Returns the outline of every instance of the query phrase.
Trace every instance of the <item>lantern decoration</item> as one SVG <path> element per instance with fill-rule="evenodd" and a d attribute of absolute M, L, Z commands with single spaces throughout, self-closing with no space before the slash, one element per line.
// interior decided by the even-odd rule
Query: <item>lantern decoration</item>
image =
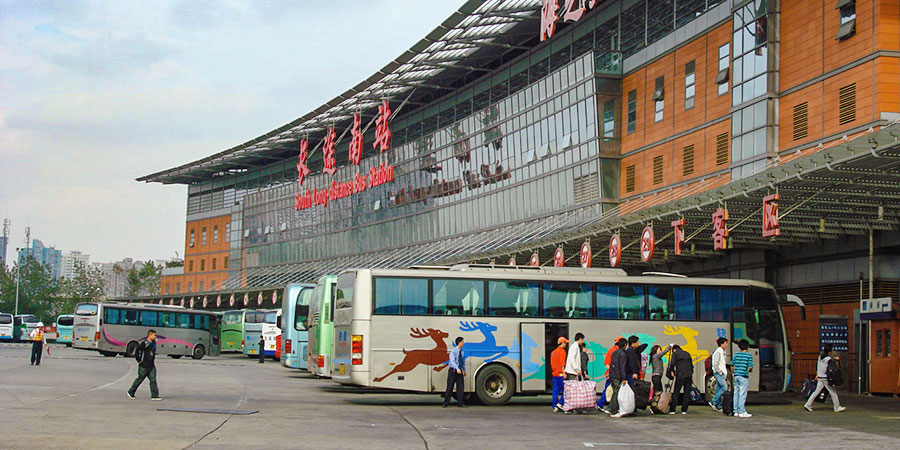
<path fill-rule="evenodd" d="M 180 301 L 179 306 L 184 307 L 184 299 L 183 297 Z"/>
<path fill-rule="evenodd" d="M 564 252 L 562 247 L 561 246 L 556 249 L 556 250 L 554 254 L 553 263 L 554 263 L 554 267 L 563 267 L 565 263 Z"/>
<path fill-rule="evenodd" d="M 174 304 L 174 299 L 170 299 L 169 304 L 169 306 L 173 306 Z"/>
<path fill-rule="evenodd" d="M 508 262 L 509 267 L 510 266 L 516 266 L 516 260 L 515 256 L 511 256 Z"/>
<path fill-rule="evenodd" d="M 534 252 L 531 257 L 529 261 L 529 265 L 532 266 L 536 267 L 540 265 L 539 257 L 537 252 Z"/>
<path fill-rule="evenodd" d="M 640 242 L 640 248 L 641 260 L 646 263 L 651 261 L 654 253 L 655 245 L 655 239 L 652 227 L 646 226 L 642 232 Z"/>
<path fill-rule="evenodd" d="M 581 247 L 580 256 L 580 264 L 582 268 L 590 268 L 592 264 L 592 253 L 589 241 L 585 241 Z"/>
<path fill-rule="evenodd" d="M 622 246 L 619 234 L 613 234 L 610 239 L 609 246 L 609 258 L 611 267 L 618 267 L 621 261 Z"/>

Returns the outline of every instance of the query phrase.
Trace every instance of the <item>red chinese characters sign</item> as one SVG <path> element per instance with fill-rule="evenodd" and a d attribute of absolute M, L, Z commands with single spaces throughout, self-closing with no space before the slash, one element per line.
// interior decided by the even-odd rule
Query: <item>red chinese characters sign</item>
<path fill-rule="evenodd" d="M 780 235 L 780 231 L 778 219 L 778 202 L 780 199 L 780 195 L 776 193 L 763 198 L 763 210 L 762 233 L 762 237 L 771 237 Z"/>
<path fill-rule="evenodd" d="M 305 139 L 301 140 L 299 145 L 300 151 L 298 158 L 297 168 L 298 174 L 298 184 L 302 187 L 305 177 L 309 175 L 310 171 L 307 165 L 308 153 L 308 141 Z"/>
<path fill-rule="evenodd" d="M 582 268 L 590 268 L 592 264 L 592 253 L 589 241 L 585 241 L 581 247 L 580 256 L 580 264 Z"/>
<path fill-rule="evenodd" d="M 713 222 L 713 232 L 712 236 L 714 241 L 714 250 L 722 250 L 727 249 L 727 237 L 729 233 L 727 227 L 728 209 L 718 208 L 712 216 Z"/>
<path fill-rule="evenodd" d="M 363 139 L 363 135 L 360 129 L 360 119 L 359 114 L 354 114 L 354 123 L 351 129 L 351 139 L 349 145 L 349 162 L 354 165 L 359 165 L 362 153 Z"/>
<path fill-rule="evenodd" d="M 609 258 L 611 267 L 618 267 L 621 261 L 621 257 L 622 249 L 620 237 L 617 233 L 611 236 L 609 244 Z"/>
<path fill-rule="evenodd" d="M 378 114 L 376 118 L 376 123 L 375 140 L 373 144 L 373 148 L 380 149 L 382 153 L 390 149 L 391 133 L 388 124 L 392 111 L 390 110 L 388 100 L 383 100 L 382 104 L 378 108 Z"/>
<path fill-rule="evenodd" d="M 640 242 L 640 250 L 641 260 L 644 262 L 651 262 L 655 248 L 655 239 L 652 227 L 646 226 L 642 232 Z"/>
<path fill-rule="evenodd" d="M 674 235 L 675 255 L 677 256 L 682 254 L 681 246 L 684 242 L 685 237 L 683 227 L 685 225 L 685 221 L 683 218 L 671 222 L 671 224 L 674 228 Z"/>
<path fill-rule="evenodd" d="M 555 31 L 556 23 L 558 16 L 556 13 L 558 6 L 557 0 L 543 0 L 543 5 L 541 10 L 540 31 L 540 41 L 544 41 L 549 38 L 552 37 Z"/>
<path fill-rule="evenodd" d="M 581 19 L 589 8 L 594 8 L 597 4 L 599 0 L 566 0 L 562 8 L 560 8 L 557 0 L 543 0 L 540 19 L 540 41 L 544 41 L 552 37 L 555 32 L 556 23 L 559 18 L 558 11 L 564 15 L 562 17 L 564 22 L 575 22 Z"/>
<path fill-rule="evenodd" d="M 323 163 L 324 165 L 323 172 L 333 176 L 336 171 L 336 165 L 334 153 L 336 134 L 333 127 L 330 127 L 326 133 L 325 140 L 323 144 Z"/>
<path fill-rule="evenodd" d="M 563 267 L 565 262 L 564 256 L 564 252 L 562 247 L 558 247 L 554 254 L 554 267 Z"/>

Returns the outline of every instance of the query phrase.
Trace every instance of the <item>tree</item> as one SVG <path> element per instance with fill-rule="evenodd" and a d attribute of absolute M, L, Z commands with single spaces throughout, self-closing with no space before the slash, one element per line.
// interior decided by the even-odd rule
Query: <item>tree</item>
<path fill-rule="evenodd" d="M 158 266 L 151 261 L 149 261 L 138 269 L 134 267 L 128 272 L 125 292 L 125 296 L 130 297 L 155 294 L 159 292 L 160 281 L 163 266 Z"/>
<path fill-rule="evenodd" d="M 7 311 L 14 311 L 16 302 L 16 281 L 18 276 L 18 310 L 20 314 L 32 314 L 39 317 L 46 324 L 52 323 L 55 319 L 57 311 L 61 310 L 60 299 L 60 282 L 52 276 L 48 266 L 42 265 L 32 257 L 26 257 L 21 267 L 17 261 L 10 270 L 4 268 L 0 277 L 0 310 Z"/>
<path fill-rule="evenodd" d="M 102 272 L 99 268 L 85 265 L 79 262 L 75 267 L 75 274 L 73 278 L 64 281 L 62 284 L 61 294 L 62 298 L 60 314 L 72 313 L 77 303 L 102 301 L 105 297 L 105 293 L 106 280 Z"/>

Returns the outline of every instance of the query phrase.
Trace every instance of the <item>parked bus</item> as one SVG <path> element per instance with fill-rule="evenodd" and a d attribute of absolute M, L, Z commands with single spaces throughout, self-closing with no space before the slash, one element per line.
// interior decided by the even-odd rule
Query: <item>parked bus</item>
<path fill-rule="evenodd" d="M 308 335 L 307 331 L 310 299 L 315 288 L 314 284 L 306 284 L 290 284 L 284 290 L 282 298 L 282 314 L 279 326 L 282 331 L 279 347 L 280 351 L 280 361 L 284 367 L 299 369 L 308 369 Z"/>
<path fill-rule="evenodd" d="M 263 354 L 277 360 L 276 354 L 277 342 L 277 337 L 281 336 L 280 322 L 282 310 L 280 309 L 265 311 L 265 318 L 261 328 L 265 346 L 263 350 Z"/>
<path fill-rule="evenodd" d="M 40 322 L 39 318 L 31 314 L 15 315 L 14 320 L 13 340 L 16 342 L 26 341 L 30 340 L 30 333 L 37 327 Z"/>
<path fill-rule="evenodd" d="M 200 359 L 207 354 L 215 356 L 220 353 L 220 318 L 218 313 L 188 309 L 178 306 L 142 304 L 106 303 L 84 303 L 76 306 L 73 329 L 73 347 L 94 350 L 105 356 L 113 357 L 119 354 L 132 357 L 140 341 L 146 337 L 148 330 L 153 329 L 157 331 L 157 354 L 166 355 L 176 359 L 188 355 L 195 359 Z"/>
<path fill-rule="evenodd" d="M 443 269 L 399 270 L 366 269 L 346 271 L 339 276 L 335 292 L 333 380 L 337 383 L 425 392 L 441 392 L 445 390 L 448 350 L 457 336 L 463 336 L 467 371 L 464 388 L 489 405 L 503 405 L 515 394 L 541 394 L 549 391 L 552 377 L 546 363 L 560 335 L 572 338 L 578 332 L 584 333 L 587 350 L 595 356 L 587 368 L 594 379 L 604 380 L 616 338 L 636 335 L 647 345 L 676 343 L 693 356 L 695 385 L 709 391 L 703 361 L 715 350 L 717 337 L 749 340 L 755 368 L 749 380 L 749 390 L 784 390 L 789 377 L 790 356 L 777 295 L 772 285 L 748 280 L 688 278 L 679 276 L 627 276 L 623 270 L 537 267 L 500 268 L 464 265 Z"/>
<path fill-rule="evenodd" d="M 56 338 L 54 342 L 64 344 L 68 347 L 72 346 L 74 315 L 68 314 L 57 316 L 56 325 Z"/>
<path fill-rule="evenodd" d="M 320 278 L 312 294 L 310 301 L 308 338 L 309 340 L 308 371 L 318 376 L 325 377 L 331 377 L 333 353 L 333 294 L 337 276 L 329 275 Z"/>
<path fill-rule="evenodd" d="M 222 352 L 243 352 L 242 344 L 244 337 L 244 332 L 243 328 L 245 319 L 245 314 L 251 310 L 233 310 L 227 311 L 223 314 L 221 334 Z"/>
<path fill-rule="evenodd" d="M 257 357 L 259 350 L 259 341 L 262 334 L 263 323 L 265 320 L 266 312 L 262 311 L 247 311 L 244 315 L 242 342 L 242 353 L 252 358 Z"/>
<path fill-rule="evenodd" d="M 14 338 L 14 322 L 12 314 L 0 313 L 0 341 L 12 341 Z"/>

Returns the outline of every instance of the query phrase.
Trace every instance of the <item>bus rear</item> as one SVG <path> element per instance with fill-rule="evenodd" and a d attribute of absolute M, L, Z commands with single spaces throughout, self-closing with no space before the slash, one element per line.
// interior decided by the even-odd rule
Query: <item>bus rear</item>
<path fill-rule="evenodd" d="M 296 369 L 306 369 L 308 358 L 308 335 L 307 331 L 310 301 L 315 285 L 311 284 L 291 284 L 286 287 L 283 294 L 283 307 L 280 325 L 282 332 L 279 346 L 281 355 L 280 360 L 283 366 Z"/>
<path fill-rule="evenodd" d="M 371 311 L 364 303 L 357 308 L 354 307 L 354 294 L 357 298 L 371 295 L 371 270 L 355 270 L 342 273 L 338 276 L 333 298 L 334 306 L 334 359 L 331 377 L 336 383 L 363 386 L 371 386 L 370 363 L 368 356 L 370 315 Z"/>
<path fill-rule="evenodd" d="M 221 352 L 238 352 L 242 351 L 243 328 L 244 314 L 248 311 L 240 310 L 233 310 L 224 312 L 222 317 L 220 334 Z"/>
<path fill-rule="evenodd" d="M 72 346 L 74 318 L 74 315 L 65 314 L 67 315 L 60 315 L 56 321 L 56 328 L 57 332 L 56 343 L 66 344 L 68 346 Z"/>
<path fill-rule="evenodd" d="M 244 315 L 242 346 L 242 352 L 249 357 L 253 357 L 257 356 L 261 350 L 259 347 L 259 340 L 262 335 L 263 325 L 266 313 L 261 311 L 246 311 Z"/>
<path fill-rule="evenodd" d="M 100 331 L 99 322 L 101 309 L 101 305 L 94 303 L 83 303 L 77 305 L 74 312 L 72 346 L 81 349 L 97 350 L 100 337 Z"/>
<path fill-rule="evenodd" d="M 318 302 L 316 309 L 317 314 L 314 318 L 316 329 L 311 332 L 310 343 L 312 350 L 315 354 L 311 355 L 315 369 L 314 374 L 323 377 L 331 377 L 334 356 L 333 340 L 334 334 L 333 323 L 334 307 L 333 298 L 337 276 L 330 275 L 321 277 L 316 288 L 316 293 L 311 301 Z"/>
<path fill-rule="evenodd" d="M 30 340 L 30 333 L 36 328 L 37 328 L 40 321 L 36 316 L 29 314 L 14 316 L 13 320 L 14 324 L 13 336 L 15 341 L 26 341 Z"/>
<path fill-rule="evenodd" d="M 12 341 L 14 333 L 13 332 L 13 315 L 11 314 L 0 313 L 0 341 Z"/>
<path fill-rule="evenodd" d="M 264 341 L 264 347 L 262 350 L 264 355 L 276 359 L 277 337 L 281 335 L 281 330 L 278 326 L 279 319 L 281 314 L 281 309 L 277 310 L 265 311 L 264 321 L 262 325 L 262 334 Z"/>

